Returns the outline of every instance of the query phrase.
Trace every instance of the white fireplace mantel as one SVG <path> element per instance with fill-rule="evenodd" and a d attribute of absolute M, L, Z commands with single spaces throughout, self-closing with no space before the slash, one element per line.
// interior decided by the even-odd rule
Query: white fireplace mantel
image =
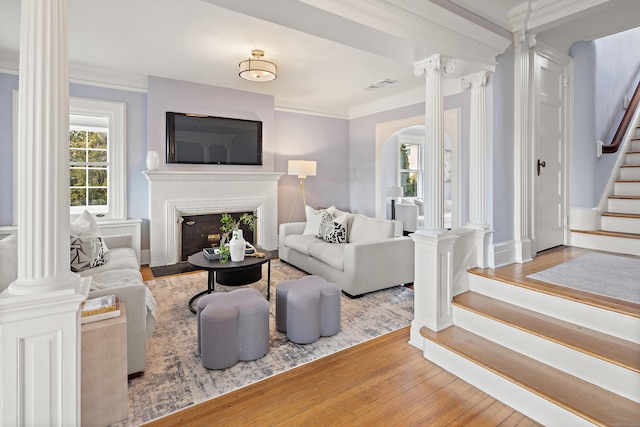
<path fill-rule="evenodd" d="M 277 182 L 284 173 L 276 172 L 271 173 L 259 172 L 230 172 L 166 171 L 143 171 L 149 182 L 150 255 L 150 265 L 155 266 L 173 264 L 180 261 L 181 225 L 183 215 L 212 214 L 252 210 L 256 212 L 258 218 L 256 230 L 257 244 L 268 250 L 277 249 Z"/>

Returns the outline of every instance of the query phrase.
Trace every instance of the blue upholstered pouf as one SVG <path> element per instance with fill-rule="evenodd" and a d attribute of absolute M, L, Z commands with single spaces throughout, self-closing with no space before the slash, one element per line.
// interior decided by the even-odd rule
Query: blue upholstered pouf
<path fill-rule="evenodd" d="M 197 308 L 198 336 L 198 349 L 200 353 L 203 366 L 208 369 L 223 369 L 231 366 L 240 360 L 246 361 L 258 359 L 266 354 L 269 349 L 269 304 L 256 289 L 244 288 L 229 292 L 212 294 L 204 296 L 198 300 Z"/>
<path fill-rule="evenodd" d="M 329 336 L 337 334 L 340 330 L 341 324 L 341 288 L 335 284 L 328 282 L 323 277 L 311 275 L 295 280 L 284 281 L 278 284 L 276 290 L 276 329 L 287 333 L 287 337 L 290 341 L 301 344 L 307 344 L 315 341 L 322 336 Z"/>

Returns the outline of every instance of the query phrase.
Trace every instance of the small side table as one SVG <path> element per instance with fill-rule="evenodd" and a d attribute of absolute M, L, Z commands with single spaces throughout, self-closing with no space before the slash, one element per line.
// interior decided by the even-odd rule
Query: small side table
<path fill-rule="evenodd" d="M 126 419 L 128 415 L 127 341 L 127 330 L 125 304 L 120 300 L 120 309 L 121 313 L 119 317 L 88 323 L 81 325 L 81 426 L 105 426 Z"/>

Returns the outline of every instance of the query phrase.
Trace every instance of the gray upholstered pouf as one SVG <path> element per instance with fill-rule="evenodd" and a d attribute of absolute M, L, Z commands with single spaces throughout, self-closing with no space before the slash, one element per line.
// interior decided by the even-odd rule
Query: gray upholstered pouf
<path fill-rule="evenodd" d="M 246 361 L 258 359 L 266 354 L 269 349 L 269 304 L 256 289 L 244 288 L 229 292 L 206 295 L 199 299 L 197 306 L 198 338 L 198 349 L 200 353 L 203 366 L 208 369 L 223 369 L 231 366 L 240 360 Z"/>
<path fill-rule="evenodd" d="M 340 331 L 341 323 L 341 289 L 335 284 L 328 282 L 323 277 L 311 275 L 295 280 L 284 281 L 278 284 L 276 290 L 276 329 L 287 333 L 287 337 L 290 341 L 301 344 L 307 344 L 315 341 L 321 336 L 329 336 L 334 335 Z"/>

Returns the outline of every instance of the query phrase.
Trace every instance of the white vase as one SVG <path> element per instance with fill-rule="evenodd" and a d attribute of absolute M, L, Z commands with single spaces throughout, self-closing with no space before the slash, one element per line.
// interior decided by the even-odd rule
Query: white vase
<path fill-rule="evenodd" d="M 245 256 L 245 248 L 246 242 L 243 236 L 243 230 L 235 230 L 229 244 L 230 253 L 231 261 L 236 262 L 243 261 Z"/>
<path fill-rule="evenodd" d="M 146 160 L 147 170 L 154 171 L 158 169 L 159 165 L 159 155 L 157 151 L 149 151 Z"/>

